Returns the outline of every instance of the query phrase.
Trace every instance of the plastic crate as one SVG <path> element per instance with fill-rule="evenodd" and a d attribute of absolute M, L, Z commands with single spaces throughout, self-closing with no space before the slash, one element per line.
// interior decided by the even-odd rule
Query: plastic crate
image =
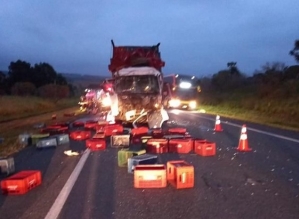
<path fill-rule="evenodd" d="M 168 151 L 168 140 L 166 139 L 156 139 L 152 138 L 147 141 L 147 147 L 146 149 L 148 153 L 167 153 Z"/>
<path fill-rule="evenodd" d="M 187 131 L 186 128 L 180 127 L 176 127 L 178 128 L 170 128 L 168 131 L 169 134 L 181 134 L 185 135 Z"/>
<path fill-rule="evenodd" d="M 93 151 L 101 150 L 105 150 L 106 148 L 106 142 L 105 138 L 94 138 L 90 139 L 87 139 L 86 142 L 86 147 Z"/>
<path fill-rule="evenodd" d="M 18 137 L 19 143 L 26 146 L 30 144 L 31 142 L 31 135 L 29 134 L 20 134 Z"/>
<path fill-rule="evenodd" d="M 105 138 L 105 133 L 97 133 L 93 135 L 92 138 Z"/>
<path fill-rule="evenodd" d="M 145 154 L 141 154 L 143 155 L 134 156 L 128 159 L 128 173 L 133 173 L 136 166 L 139 165 L 157 164 L 158 160 L 158 156 L 157 155 Z"/>
<path fill-rule="evenodd" d="M 172 139 L 182 139 L 186 138 L 185 135 L 181 134 L 167 134 L 169 135 L 164 135 L 163 139 L 164 138 L 169 140 Z"/>
<path fill-rule="evenodd" d="M 153 129 L 151 133 L 153 138 L 163 138 L 164 134 L 163 130 L 160 128 L 155 128 L 157 129 Z"/>
<path fill-rule="evenodd" d="M 1 189 L 3 194 L 14 195 L 19 195 L 27 193 L 30 190 L 41 184 L 42 180 L 41 172 L 38 170 L 30 170 L 26 171 L 22 171 L 15 174 L 1 181 Z"/>
<path fill-rule="evenodd" d="M 152 136 L 146 135 L 144 136 L 142 136 L 141 139 L 141 143 L 143 144 L 147 144 L 147 142 L 148 140 L 154 138 Z"/>
<path fill-rule="evenodd" d="M 138 150 L 140 151 L 125 149 L 123 149 L 118 151 L 118 166 L 121 167 L 126 167 L 128 162 L 128 159 L 134 156 L 141 155 L 141 154 L 145 154 L 146 152 L 146 150 Z"/>
<path fill-rule="evenodd" d="M 47 137 L 49 138 L 45 138 L 40 140 L 36 143 L 36 148 L 42 148 L 53 147 L 57 147 L 57 139 L 54 137 Z"/>
<path fill-rule="evenodd" d="M 76 121 L 72 123 L 72 127 L 84 127 L 85 123 L 82 121 Z"/>
<path fill-rule="evenodd" d="M 194 150 L 196 154 L 203 156 L 214 156 L 216 153 L 216 144 L 215 142 L 211 142 L 207 140 L 195 140 L 194 143 Z"/>
<path fill-rule="evenodd" d="M 57 145 L 60 145 L 69 143 L 69 135 L 67 134 L 59 134 L 52 137 L 56 137 L 57 141 Z"/>
<path fill-rule="evenodd" d="M 83 130 L 79 130 L 75 131 L 72 131 L 70 134 L 70 138 L 74 140 L 85 140 L 90 138 L 91 136 L 91 131 Z"/>
<path fill-rule="evenodd" d="M 187 138 L 189 139 L 170 139 L 168 144 L 168 148 L 169 152 L 182 153 L 188 153 L 193 150 L 193 146 L 194 142 L 192 138 Z"/>
<path fill-rule="evenodd" d="M 37 142 L 42 139 L 45 138 L 49 137 L 51 135 L 48 133 L 44 133 L 46 134 L 32 134 L 31 137 L 31 143 L 32 145 L 36 145 Z"/>
<path fill-rule="evenodd" d="M 188 163 L 183 160 L 179 160 L 177 161 L 171 161 L 167 162 L 167 181 L 173 186 L 178 189 L 189 188 L 193 188 L 194 186 L 194 166 Z"/>
<path fill-rule="evenodd" d="M 138 165 L 135 167 L 134 174 L 134 187 L 137 188 L 163 188 L 167 186 L 166 173 L 166 169 L 165 165 L 161 164 L 155 164 L 151 165 Z"/>
<path fill-rule="evenodd" d="M 8 157 L 10 158 L 0 158 L 0 173 L 3 174 L 9 175 L 10 174 L 15 172 L 15 168 L 14 159 L 13 157 Z"/>
<path fill-rule="evenodd" d="M 111 147 L 119 148 L 128 147 L 129 147 L 130 143 L 130 135 L 126 134 L 128 135 L 112 135 L 111 138 Z"/>
<path fill-rule="evenodd" d="M 123 133 L 123 126 L 119 124 L 109 124 L 104 127 L 104 132 L 106 136 L 110 136 L 114 134 L 121 133 Z"/>
<path fill-rule="evenodd" d="M 133 136 L 138 135 L 138 136 L 147 135 L 149 131 L 148 127 L 146 127 L 142 126 L 142 127 L 133 128 L 131 131 L 131 135 Z"/>
<path fill-rule="evenodd" d="M 84 125 L 84 128 L 89 129 L 96 129 L 97 125 L 98 125 L 97 121 L 86 121 Z"/>

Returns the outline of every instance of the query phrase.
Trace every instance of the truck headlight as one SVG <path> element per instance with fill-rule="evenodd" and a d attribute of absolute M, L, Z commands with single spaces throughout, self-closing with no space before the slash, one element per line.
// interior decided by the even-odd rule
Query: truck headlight
<path fill-rule="evenodd" d="M 173 99 L 169 101 L 169 106 L 172 107 L 176 107 L 180 106 L 181 102 L 179 99 Z"/>
<path fill-rule="evenodd" d="M 197 105 L 196 101 L 190 101 L 189 103 L 189 107 L 193 109 L 195 109 Z"/>

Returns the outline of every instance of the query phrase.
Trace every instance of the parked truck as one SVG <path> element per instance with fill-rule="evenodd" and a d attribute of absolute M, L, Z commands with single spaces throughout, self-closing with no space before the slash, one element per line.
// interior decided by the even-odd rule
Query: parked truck
<path fill-rule="evenodd" d="M 163 78 L 162 67 L 164 67 L 165 63 L 161 58 L 159 47 L 160 43 L 153 46 L 115 46 L 113 40 L 111 40 L 112 48 L 112 56 L 108 68 L 112 75 L 113 83 L 113 95 L 111 95 L 111 110 L 108 114 L 113 116 L 120 120 L 130 122 L 134 124 L 147 121 L 149 128 L 156 128 L 161 127 L 164 121 L 168 120 L 168 113 L 164 110 L 162 101 L 163 85 Z"/>

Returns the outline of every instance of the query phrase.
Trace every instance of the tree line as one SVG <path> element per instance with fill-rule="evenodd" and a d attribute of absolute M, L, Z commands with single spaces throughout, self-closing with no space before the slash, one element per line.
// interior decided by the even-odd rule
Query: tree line
<path fill-rule="evenodd" d="M 60 74 L 58 74 L 50 64 L 44 62 L 31 66 L 31 64 L 25 61 L 18 60 L 15 62 L 11 62 L 8 68 L 8 73 L 7 75 L 0 71 L 0 95 L 16 95 L 23 96 L 34 95 L 49 98 L 59 99 L 68 97 L 73 94 L 74 90 L 73 86 L 67 82 L 66 78 Z"/>

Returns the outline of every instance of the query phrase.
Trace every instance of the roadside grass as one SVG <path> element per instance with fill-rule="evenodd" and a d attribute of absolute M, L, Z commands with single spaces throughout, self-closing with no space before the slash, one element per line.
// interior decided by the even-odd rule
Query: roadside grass
<path fill-rule="evenodd" d="M 21 134 L 27 133 L 32 134 L 40 132 L 32 126 L 36 125 L 34 124 L 45 123 L 46 125 L 50 124 L 64 122 L 68 122 L 77 118 L 81 114 L 71 117 L 65 117 L 64 114 L 67 113 L 79 112 L 79 106 L 77 106 L 77 99 L 65 99 L 55 102 L 50 100 L 33 97 L 2 96 L 0 96 L 0 138 L 4 138 L 4 141 L 0 145 L 0 156 L 8 156 L 13 154 L 19 151 L 25 147 L 25 146 L 19 143 L 18 136 Z M 52 120 L 52 116 L 54 113 L 56 116 L 56 120 Z"/>
<path fill-rule="evenodd" d="M 29 96 L 28 97 L 12 96 L 0 96 L 0 122 L 8 121 L 10 120 L 24 118 L 40 114 L 51 112 L 58 110 L 76 106 L 78 102 L 77 98 L 62 99 L 56 102 L 52 100 Z"/>
<path fill-rule="evenodd" d="M 204 109 L 206 113 L 218 115 L 225 117 L 238 119 L 246 121 L 251 122 L 282 128 L 295 131 L 299 131 L 299 98 L 286 99 L 280 100 L 272 99 L 268 100 L 249 98 L 222 101 L 218 104 L 202 104 L 199 109 Z"/>

